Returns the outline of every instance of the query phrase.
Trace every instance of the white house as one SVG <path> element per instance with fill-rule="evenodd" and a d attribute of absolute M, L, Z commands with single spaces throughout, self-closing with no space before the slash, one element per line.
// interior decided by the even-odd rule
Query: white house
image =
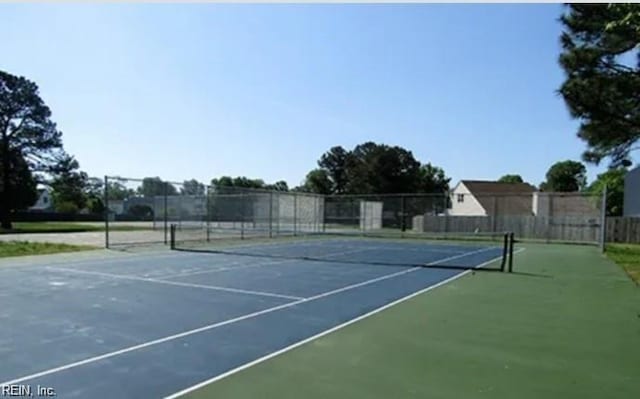
<path fill-rule="evenodd" d="M 35 204 L 28 208 L 30 212 L 31 211 L 47 211 L 51 209 L 53 204 L 52 205 L 51 193 L 48 188 L 41 188 L 37 190 L 38 194 L 38 198 Z"/>
<path fill-rule="evenodd" d="M 450 202 L 451 206 L 447 213 L 449 216 L 490 216 L 495 214 L 504 215 L 510 215 L 529 216 L 533 214 L 532 205 L 532 196 L 536 188 L 526 183 L 507 183 L 491 181 L 469 180 L 461 180 L 454 188 L 451 193 Z"/>
<path fill-rule="evenodd" d="M 600 216 L 599 204 L 601 198 L 578 192 L 538 192 L 535 187 L 525 183 L 505 183 L 489 181 L 462 180 L 453 189 L 450 200 L 451 207 L 446 214 L 453 216 L 526 216 L 549 217 L 583 217 L 596 218 Z"/>
<path fill-rule="evenodd" d="M 640 167 L 636 167 L 625 174 L 624 189 L 624 196 L 623 215 L 629 217 L 640 217 Z"/>

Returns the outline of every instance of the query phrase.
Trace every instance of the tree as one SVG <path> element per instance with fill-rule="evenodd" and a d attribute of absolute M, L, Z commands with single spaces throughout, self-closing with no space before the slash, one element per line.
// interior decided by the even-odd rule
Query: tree
<path fill-rule="evenodd" d="M 283 192 L 289 191 L 288 184 L 284 181 L 280 180 L 282 181 L 278 181 L 273 184 L 269 184 L 265 186 L 266 189 L 278 191 L 285 191 Z"/>
<path fill-rule="evenodd" d="M 181 190 L 181 194 L 185 195 L 204 196 L 205 194 L 205 188 L 204 184 L 194 179 L 184 181 Z"/>
<path fill-rule="evenodd" d="M 318 166 L 325 171 L 332 185 L 331 190 L 333 193 L 340 194 L 345 192 L 348 179 L 348 175 L 347 171 L 350 153 L 340 146 L 335 146 L 331 148 L 324 154 L 323 154 L 318 162 Z"/>
<path fill-rule="evenodd" d="M 2 170 L 0 200 L 0 227 L 7 229 L 11 229 L 10 211 L 14 209 L 15 198 L 18 187 L 24 183 L 19 179 L 26 176 L 24 169 L 21 171 L 13 168 L 26 167 L 31 171 L 44 171 L 56 161 L 53 157 L 58 149 L 62 149 L 61 132 L 57 130 L 56 125 L 51 119 L 51 111 L 40 97 L 37 85 L 23 77 L 16 76 L 0 70 L 0 153 L 2 157 L 0 170 Z"/>
<path fill-rule="evenodd" d="M 307 176 L 304 186 L 311 191 L 335 194 L 372 194 L 422 192 L 441 192 L 447 190 L 450 179 L 446 178 L 443 170 L 430 164 L 423 165 L 413 156 L 412 152 L 398 146 L 392 146 L 370 142 L 366 142 L 356 146 L 353 150 L 348 151 L 339 146 L 332 147 L 329 151 L 322 155 L 318 163 L 319 169 L 312 170 Z"/>
<path fill-rule="evenodd" d="M 566 74 L 566 79 L 559 90 L 572 116 L 582 122 L 576 135 L 586 142 L 588 148 L 582 156 L 585 161 L 597 164 L 606 157 L 611 157 L 611 167 L 630 164 L 629 158 L 640 135 L 640 65 L 637 61 L 640 56 L 640 4 L 570 4 L 560 19 L 565 29 L 560 38 L 563 50 L 559 61 Z"/>
<path fill-rule="evenodd" d="M 618 168 L 612 169 L 598 175 L 596 180 L 586 189 L 597 198 L 601 198 L 606 185 L 607 191 L 606 203 L 607 205 L 607 215 L 612 216 L 621 216 L 623 212 L 624 192 L 624 178 L 627 172 L 626 168 Z"/>
<path fill-rule="evenodd" d="M 99 214 L 103 213 L 105 208 L 103 199 L 104 195 L 103 184 L 102 180 L 98 178 L 88 178 L 85 188 L 85 195 L 87 199 L 87 207 L 91 213 Z"/>
<path fill-rule="evenodd" d="M 38 195 L 37 188 L 37 182 L 31 172 L 25 159 L 16 152 L 12 152 L 9 157 L 10 168 L 13 172 L 10 176 L 10 184 L 13 188 L 11 197 L 7 198 L 6 204 L 10 210 L 19 210 L 24 209 L 34 204 L 37 200 Z M 0 173 L 2 173 L 2 167 L 0 164 Z"/>
<path fill-rule="evenodd" d="M 128 188 L 123 184 L 117 180 L 115 181 L 112 180 L 108 182 L 108 189 L 107 191 L 109 200 L 123 200 L 136 194 L 135 190 Z M 102 187 L 102 184 L 99 186 Z"/>
<path fill-rule="evenodd" d="M 582 163 L 570 160 L 558 162 L 551 166 L 546 175 L 546 182 L 542 183 L 540 188 L 544 191 L 559 192 L 569 192 L 582 191 L 586 185 L 586 168 Z"/>
<path fill-rule="evenodd" d="M 393 147 L 382 144 L 368 142 L 356 146 L 349 156 L 347 164 L 347 173 L 348 179 L 346 192 L 354 194 L 369 193 L 374 193 L 378 194 L 387 193 L 416 192 L 420 183 L 420 163 L 416 160 L 411 152 L 398 146 Z"/>
<path fill-rule="evenodd" d="M 328 195 L 332 193 L 332 183 L 329 177 L 329 174 L 326 169 L 314 169 L 307 174 L 304 183 L 299 191 L 306 191 L 319 194 Z"/>
<path fill-rule="evenodd" d="M 450 178 L 446 177 L 444 170 L 442 168 L 434 166 L 430 163 L 420 166 L 420 175 L 419 186 L 417 191 L 421 193 L 445 193 L 449 188 Z"/>
<path fill-rule="evenodd" d="M 517 174 L 507 174 L 505 175 L 504 175 L 498 179 L 498 182 L 509 183 L 522 183 L 524 182 L 521 176 Z"/>
<path fill-rule="evenodd" d="M 138 189 L 138 194 L 139 194 L 145 197 L 150 197 L 170 195 L 176 195 L 177 191 L 174 185 L 164 181 L 158 177 L 145 177 L 142 182 L 141 186 Z"/>
<path fill-rule="evenodd" d="M 52 191 L 52 199 L 54 207 L 57 211 L 64 212 L 73 212 L 72 209 L 80 210 L 86 207 L 87 203 L 86 189 L 88 184 L 88 177 L 86 173 L 79 171 L 79 164 L 73 157 L 65 154 L 56 165 L 52 166 L 50 172 L 53 178 L 50 184 Z"/>

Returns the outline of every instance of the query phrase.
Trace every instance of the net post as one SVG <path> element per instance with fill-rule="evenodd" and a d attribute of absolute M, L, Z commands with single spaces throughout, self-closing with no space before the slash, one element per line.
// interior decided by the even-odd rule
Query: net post
<path fill-rule="evenodd" d="M 168 209 L 167 211 L 168 203 L 168 183 L 164 181 L 163 190 L 163 202 L 164 208 L 163 215 L 164 223 L 163 221 L 164 231 L 164 242 L 165 246 L 167 244 L 168 226 Z"/>
<path fill-rule="evenodd" d="M 508 235 L 506 232 L 503 237 L 503 247 L 500 271 L 503 272 L 505 271 L 505 267 L 508 255 Z"/>
<path fill-rule="evenodd" d="M 273 237 L 272 233 L 273 223 L 273 192 L 269 190 L 269 238 Z"/>
<path fill-rule="evenodd" d="M 293 236 L 295 237 L 297 234 L 297 194 L 295 191 L 293 194 L 293 204 L 294 202 L 293 209 Z"/>
<path fill-rule="evenodd" d="M 104 198 L 104 210 L 105 232 L 105 248 L 108 249 L 109 247 L 109 215 L 110 217 L 109 208 L 109 203 L 108 180 L 108 176 L 104 175 L 104 188 L 103 192 Z"/>
<path fill-rule="evenodd" d="M 601 216 L 600 227 L 599 248 L 602 254 L 606 251 L 606 238 L 607 222 L 606 218 L 607 206 L 607 185 L 605 185 L 603 190 L 601 204 Z"/>
<path fill-rule="evenodd" d="M 509 234 L 509 258 L 508 269 L 509 273 L 513 273 L 513 264 L 514 244 L 515 240 L 513 231 L 512 233 L 511 231 Z"/>
<path fill-rule="evenodd" d="M 175 250 L 176 248 L 175 242 L 176 228 L 176 224 L 171 224 L 170 227 L 170 248 L 171 250 Z"/>

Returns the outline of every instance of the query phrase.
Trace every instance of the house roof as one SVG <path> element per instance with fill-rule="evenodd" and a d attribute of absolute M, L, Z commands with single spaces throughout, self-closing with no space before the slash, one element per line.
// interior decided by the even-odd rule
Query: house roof
<path fill-rule="evenodd" d="M 465 185 L 470 192 L 485 210 L 488 215 L 530 215 L 533 213 L 532 202 L 532 195 L 536 190 L 535 186 L 525 183 L 508 183 L 491 181 L 469 180 L 462 180 L 460 183 Z"/>
<path fill-rule="evenodd" d="M 476 194 L 511 194 L 509 193 L 528 194 L 532 193 L 537 190 L 535 187 L 527 183 L 511 183 L 491 181 L 473 180 L 463 180 L 459 181 L 466 186 L 471 193 Z"/>

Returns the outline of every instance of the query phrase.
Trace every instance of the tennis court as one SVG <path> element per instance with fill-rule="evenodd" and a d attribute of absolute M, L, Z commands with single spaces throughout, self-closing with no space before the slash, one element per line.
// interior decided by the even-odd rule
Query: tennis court
<path fill-rule="evenodd" d="M 476 268 L 500 270 L 504 265 L 506 251 L 501 241 L 463 243 L 344 238 L 245 241 L 242 246 L 197 252 L 191 248 L 180 251 L 159 251 L 80 260 L 50 258 L 4 265 L 0 270 L 0 297 L 4 306 L 0 310 L 0 354 L 3 360 L 0 376 L 0 386 L 53 387 L 58 397 L 165 397 L 179 394 L 197 384 L 229 374 L 238 369 L 408 297 L 453 280 Z"/>

